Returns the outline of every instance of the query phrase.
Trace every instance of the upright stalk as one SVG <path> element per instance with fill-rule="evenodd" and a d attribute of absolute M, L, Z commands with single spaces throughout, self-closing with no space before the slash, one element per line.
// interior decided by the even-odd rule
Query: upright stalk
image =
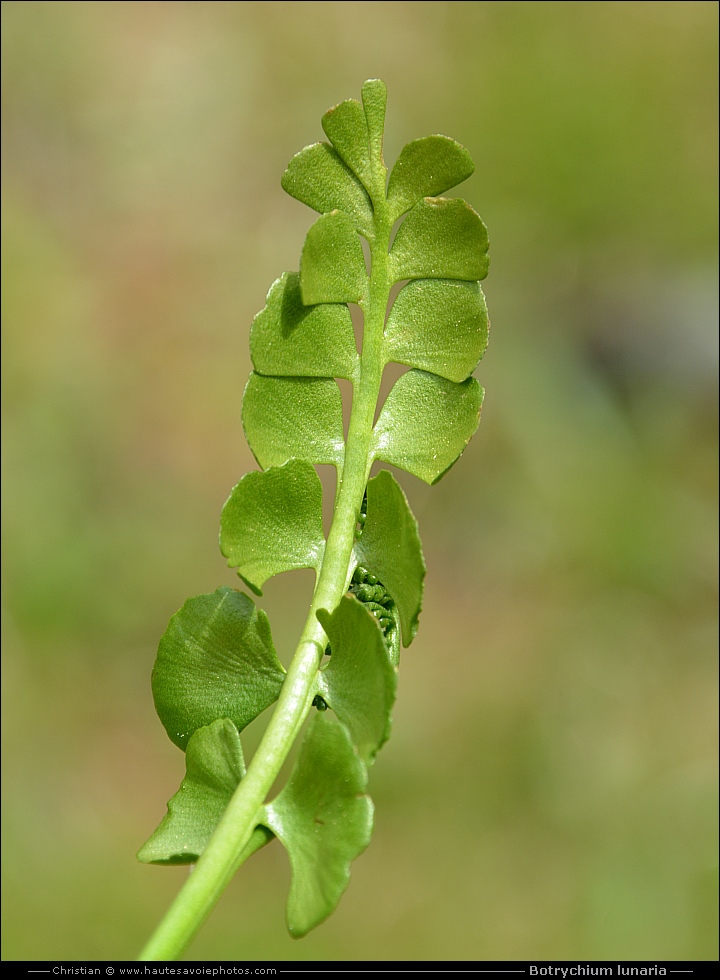
<path fill-rule="evenodd" d="M 378 157 L 375 162 L 376 191 L 373 195 L 376 230 L 371 242 L 371 272 L 367 297 L 361 303 L 365 319 L 359 375 L 353 390 L 353 400 L 343 467 L 333 520 L 307 621 L 286 677 L 275 710 L 254 757 L 197 864 L 153 936 L 140 954 L 140 960 L 167 960 L 180 956 L 209 914 L 240 865 L 268 839 L 256 828 L 262 807 L 317 694 L 317 673 L 327 640 L 316 616 L 318 609 L 334 610 L 346 590 L 357 520 L 371 466 L 370 445 L 383 368 L 382 351 L 384 325 L 389 295 L 388 272 L 388 252 L 391 227 L 385 197 L 384 168 Z"/>

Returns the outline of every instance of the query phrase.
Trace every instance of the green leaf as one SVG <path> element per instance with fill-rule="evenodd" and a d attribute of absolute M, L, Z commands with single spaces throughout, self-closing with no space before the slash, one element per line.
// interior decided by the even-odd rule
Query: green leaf
<path fill-rule="evenodd" d="M 357 374 L 359 362 L 351 316 L 347 306 L 339 304 L 327 304 L 306 307 L 302 302 L 299 273 L 288 272 L 275 282 L 268 293 L 266 307 L 254 318 L 250 338 L 251 355 L 255 369 L 262 374 L 280 376 L 332 377 L 352 380 Z"/>
<path fill-rule="evenodd" d="M 300 267 L 300 284 L 303 303 L 309 305 L 324 303 L 359 303 L 366 293 L 368 286 L 368 280 L 362 246 L 353 222 L 349 216 L 341 211 L 334 211 L 319 218 L 309 229 L 303 248 Z"/>
<path fill-rule="evenodd" d="M 487 345 L 488 331 L 487 311 L 482 291 L 478 283 L 449 280 L 420 279 L 409 282 L 399 293 L 392 307 L 385 329 L 384 358 L 386 362 L 392 361 L 434 373 L 455 382 L 464 381 L 476 367 Z"/>
<path fill-rule="evenodd" d="M 450 382 L 436 375 L 412 369 L 400 377 L 392 389 L 382 409 L 374 430 L 374 456 L 409 472 L 430 484 L 437 482 L 465 449 L 479 422 L 483 390 L 473 377 L 460 384 Z"/>
<path fill-rule="evenodd" d="M 373 209 L 367 193 L 362 185 L 333 148 L 326 143 L 316 143 L 303 149 L 291 159 L 281 181 L 282 186 L 287 193 L 322 214 L 338 209 L 354 217 L 358 230 L 366 232 L 372 227 Z"/>
<path fill-rule="evenodd" d="M 152 687 L 156 710 L 171 740 L 183 749 L 194 732 L 220 718 L 230 718 L 240 731 L 278 698 L 285 672 L 276 655 L 267 617 L 246 595 L 228 587 L 221 587 L 213 593 L 190 598 L 172 618 L 160 643 L 152 675 Z"/>
<path fill-rule="evenodd" d="M 409 646 L 416 632 L 422 601 L 425 566 L 417 524 L 402 489 L 389 471 L 383 469 L 367 484 L 367 514 L 361 536 L 355 544 L 354 559 L 376 576 L 395 601 L 399 614 L 404 645 Z"/>
<path fill-rule="evenodd" d="M 368 188 L 371 177 L 369 150 L 369 136 L 366 115 L 362 105 L 356 100 L 351 99 L 342 102 L 329 110 L 322 118 L 322 128 L 343 160 Z"/>
<path fill-rule="evenodd" d="M 311 463 L 342 465 L 344 454 L 344 440 L 341 396 L 337 383 L 331 379 L 289 378 L 268 377 L 252 373 L 244 393 L 242 418 L 247 440 L 259 464 L 264 468 L 283 464 L 294 457 Z"/>
<path fill-rule="evenodd" d="M 230 719 L 218 719 L 210 725 L 197 730 L 186 745 L 186 775 L 179 790 L 169 801 L 166 814 L 156 830 L 139 851 L 137 857 L 140 862 L 170 865 L 195 863 L 202 854 L 240 781 L 245 775 L 244 759 L 238 730 Z M 268 828 L 257 827 L 243 853 L 244 859 L 272 840 L 274 835 Z"/>
<path fill-rule="evenodd" d="M 426 197 L 411 210 L 398 229 L 390 254 L 391 280 L 426 278 L 469 280 L 480 280 L 486 276 L 488 268 L 488 244 L 487 229 L 475 211 L 463 200 Z"/>
<path fill-rule="evenodd" d="M 436 196 L 464 181 L 474 172 L 474 164 L 467 150 L 454 140 L 442 135 L 430 135 L 406 144 L 394 166 L 389 179 L 387 195 L 391 216 L 394 221 L 426 196 Z"/>
<path fill-rule="evenodd" d="M 260 596 L 263 582 L 279 572 L 308 567 L 320 569 L 325 546 L 322 521 L 322 485 L 312 465 L 302 460 L 291 460 L 282 466 L 247 474 L 233 489 L 223 508 L 221 519 L 220 547 L 230 567 L 236 567 L 240 576 Z"/>
<path fill-rule="evenodd" d="M 356 749 L 366 763 L 372 762 L 378 750 L 390 735 L 391 714 L 396 692 L 396 673 L 390 661 L 382 632 L 376 620 L 357 599 L 351 596 L 344 596 L 332 614 L 324 610 L 318 610 L 317 616 L 330 641 L 332 656 L 320 673 L 320 691 L 324 700 L 348 729 Z"/>
<path fill-rule="evenodd" d="M 383 81 L 379 79 L 366 80 L 362 87 L 361 94 L 367 125 L 369 141 L 371 152 L 377 159 L 382 159 L 382 149 L 387 98 L 387 90 Z"/>
<path fill-rule="evenodd" d="M 264 822 L 282 842 L 289 855 L 292 877 L 287 907 L 287 923 L 291 936 L 301 938 L 333 912 L 349 881 L 351 862 L 368 846 L 372 831 L 373 804 L 365 792 L 367 771 L 353 749 L 348 730 L 328 713 L 317 712 L 304 739 L 296 766 L 290 780 L 277 798 L 266 809 Z"/>

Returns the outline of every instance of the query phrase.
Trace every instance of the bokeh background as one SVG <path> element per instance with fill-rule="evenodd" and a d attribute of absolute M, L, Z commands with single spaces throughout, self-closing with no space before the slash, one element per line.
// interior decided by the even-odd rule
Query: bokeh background
<path fill-rule="evenodd" d="M 716 755 L 716 132 L 717 4 L 706 2 L 56 2 L 4 2 L 5 740 L 5 959 L 133 957 L 179 889 L 187 870 L 140 866 L 133 854 L 159 821 L 183 774 L 183 760 L 155 718 L 148 681 L 158 638 L 187 596 L 238 583 L 216 549 L 219 511 L 232 485 L 253 465 L 238 418 L 249 363 L 248 328 L 273 279 L 297 263 L 313 213 L 281 192 L 279 180 L 291 154 L 321 137 L 321 113 L 378 75 L 388 83 L 387 162 L 412 138 L 443 131 L 469 147 L 478 167 L 460 190 L 490 226 L 492 263 L 486 289 L 493 323 L 490 350 L 476 373 L 487 392 L 481 428 L 458 466 L 434 489 L 400 476 L 420 522 L 429 571 L 420 633 L 403 660 L 394 734 L 371 774 L 377 830 L 335 915 L 307 939 L 293 943 L 284 931 L 287 859 L 276 843 L 242 869 L 187 956 L 284 959 L 704 958 L 717 956 Z M 312 575 L 298 572 L 271 581 L 264 597 L 281 657 L 289 658 L 307 608 Z"/>

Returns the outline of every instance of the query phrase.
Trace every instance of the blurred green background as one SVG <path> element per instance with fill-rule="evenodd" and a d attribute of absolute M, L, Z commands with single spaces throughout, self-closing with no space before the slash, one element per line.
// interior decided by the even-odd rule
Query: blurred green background
<path fill-rule="evenodd" d="M 138 865 L 133 854 L 159 821 L 183 774 L 183 760 L 155 717 L 148 680 L 158 639 L 185 597 L 238 581 L 216 549 L 219 511 L 232 485 L 253 465 L 238 418 L 249 369 L 248 332 L 272 280 L 297 264 L 312 212 L 281 192 L 279 180 L 290 156 L 321 136 L 320 115 L 376 75 L 389 85 L 386 161 L 412 138 L 443 131 L 468 147 L 478 166 L 458 192 L 476 207 L 490 228 L 492 264 L 486 290 L 493 323 L 490 348 L 477 373 L 487 392 L 481 428 L 458 466 L 434 489 L 401 475 L 421 527 L 429 571 L 420 633 L 403 660 L 394 734 L 371 774 L 377 831 L 335 916 L 300 943 L 284 933 L 287 858 L 275 844 L 245 866 L 191 948 L 188 957 L 318 959 L 701 958 L 716 957 L 716 275 L 716 4 L 707 2 L 249 2 L 4 2 L 5 730 L 5 958 L 124 958 L 136 955 L 188 872 Z M 264 600 L 282 659 L 291 655 L 312 588 L 311 573 L 294 573 L 269 582 Z"/>

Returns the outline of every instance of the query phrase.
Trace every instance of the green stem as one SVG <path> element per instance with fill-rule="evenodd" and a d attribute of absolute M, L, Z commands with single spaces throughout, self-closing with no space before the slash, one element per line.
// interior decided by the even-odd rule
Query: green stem
<path fill-rule="evenodd" d="M 389 294 L 387 269 L 390 226 L 384 194 L 384 169 L 378 160 L 377 193 L 372 196 L 375 209 L 375 234 L 371 243 L 372 268 L 368 295 L 362 306 L 365 318 L 359 380 L 354 388 L 345 458 L 332 524 L 306 625 L 281 690 L 278 704 L 246 774 L 239 785 L 194 870 L 140 956 L 140 960 L 165 960 L 179 957 L 207 917 L 240 865 L 266 841 L 266 837 L 253 836 L 262 814 L 261 809 L 317 694 L 317 674 L 327 639 L 316 617 L 318 609 L 334 610 L 347 587 L 357 519 L 372 463 L 370 445 L 383 368 L 382 351 L 384 324 Z"/>

